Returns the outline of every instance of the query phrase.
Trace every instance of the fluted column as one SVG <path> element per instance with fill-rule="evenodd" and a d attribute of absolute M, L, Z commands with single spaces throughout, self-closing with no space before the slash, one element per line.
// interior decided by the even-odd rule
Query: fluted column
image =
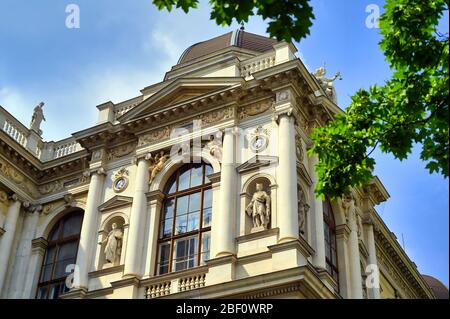
<path fill-rule="evenodd" d="M 232 129 L 226 129 L 224 134 L 223 143 L 222 164 L 220 181 L 221 179 L 220 192 L 220 207 L 213 228 L 212 241 L 216 251 L 215 257 L 219 257 L 228 255 L 235 254 L 235 245 L 234 241 L 235 237 L 235 218 L 237 190 L 236 180 L 237 181 L 235 165 L 235 137 Z"/>
<path fill-rule="evenodd" d="M 92 174 L 89 186 L 86 207 L 84 214 L 81 232 L 76 263 L 79 267 L 79 286 L 75 286 L 78 288 L 88 289 L 88 274 L 90 270 L 94 246 L 96 247 L 97 226 L 98 214 L 98 207 L 100 203 L 105 177 L 105 172 L 103 168 L 101 168 L 92 173 Z"/>
<path fill-rule="evenodd" d="M 313 257 L 313 264 L 317 267 L 324 269 L 326 268 L 325 251 L 324 225 L 323 216 L 323 203 L 321 199 L 316 196 L 314 191 L 316 187 L 318 180 L 317 175 L 315 171 L 315 167 L 318 162 L 317 156 L 312 156 L 310 159 L 310 170 L 313 181 L 313 184 L 311 188 L 311 198 L 314 198 L 313 203 L 312 220 L 311 220 L 313 232 L 312 236 L 315 253 Z"/>
<path fill-rule="evenodd" d="M 0 239 L 0 295 L 4 294 L 4 285 L 10 257 L 14 238 L 15 234 L 20 211 L 21 203 L 17 195 L 13 195 L 10 201 L 4 227 L 5 232 Z"/>
<path fill-rule="evenodd" d="M 150 155 L 148 155 L 137 159 L 137 167 L 133 200 L 130 216 L 129 229 L 125 259 L 124 276 L 133 276 L 142 277 L 142 257 L 144 254 L 144 229 L 146 221 L 147 205 L 147 199 L 146 194 L 149 188 L 148 184 L 149 182 L 149 163 Z"/>
<path fill-rule="evenodd" d="M 375 243 L 374 232 L 374 228 L 372 223 L 371 222 L 366 224 L 367 243 L 369 256 L 368 258 L 370 266 L 371 265 L 376 265 L 378 267 L 378 263 L 377 260 Z M 370 298 L 375 299 L 380 299 L 380 288 L 378 287 L 374 287 L 372 288 L 368 288 L 369 296 Z M 379 273 L 375 274 L 374 275 L 378 277 L 378 282 L 379 280 Z M 372 266 L 372 270 L 374 267 Z M 376 268 L 378 272 L 378 268 Z"/>
<path fill-rule="evenodd" d="M 350 268 L 350 275 L 351 297 L 354 299 L 363 299 L 362 288 L 362 281 L 360 259 L 359 246 L 358 231 L 356 217 L 356 211 L 349 210 L 348 218 L 348 222 L 350 230 L 349 242 Z"/>
<path fill-rule="evenodd" d="M 32 251 L 32 241 L 35 237 L 36 229 L 39 218 L 39 214 L 42 209 L 41 205 L 36 206 L 32 206 L 27 209 L 27 213 L 24 218 L 24 222 L 22 230 L 22 235 L 20 241 L 16 259 L 11 292 L 12 298 L 16 299 L 27 298 L 24 296 L 25 290 L 24 292 L 25 281 L 28 274 L 28 268 Z"/>
<path fill-rule="evenodd" d="M 280 231 L 279 236 L 279 242 L 283 242 L 298 239 L 299 234 L 298 225 L 297 198 L 297 176 L 295 150 L 295 134 L 294 119 L 289 113 L 284 113 L 279 116 L 278 141 L 278 147 L 279 165 L 277 169 L 278 185 L 278 197 L 277 201 L 278 205 L 278 223 Z"/>

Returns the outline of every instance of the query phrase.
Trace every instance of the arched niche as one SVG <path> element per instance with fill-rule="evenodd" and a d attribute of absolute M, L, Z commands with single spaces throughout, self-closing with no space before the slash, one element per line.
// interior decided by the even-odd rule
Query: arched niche
<path fill-rule="evenodd" d="M 256 184 L 262 184 L 262 190 L 267 193 L 270 197 L 270 216 L 269 221 L 267 225 L 267 229 L 275 228 L 277 226 L 276 209 L 276 192 L 277 186 L 272 176 L 268 174 L 256 174 L 248 179 L 244 184 L 241 191 L 240 200 L 240 236 L 246 235 L 259 230 L 254 227 L 254 224 L 251 216 L 247 213 L 247 209 L 252 200 L 253 195 L 256 191 Z"/>
<path fill-rule="evenodd" d="M 311 207 L 308 194 L 306 186 L 305 188 L 301 183 L 297 183 L 297 197 L 298 203 L 297 208 L 299 228 L 299 235 L 301 236 L 309 242 L 310 242 L 309 238 L 310 230 L 309 232 L 310 227 L 309 224 L 310 218 L 309 218 Z"/>
<path fill-rule="evenodd" d="M 100 247 L 98 256 L 97 257 L 99 270 L 117 266 L 124 264 L 125 256 L 126 243 L 128 235 L 128 220 L 126 215 L 121 213 L 115 213 L 110 216 L 102 223 L 98 236 L 98 243 Z M 107 255 L 111 259 L 107 261 Z"/>

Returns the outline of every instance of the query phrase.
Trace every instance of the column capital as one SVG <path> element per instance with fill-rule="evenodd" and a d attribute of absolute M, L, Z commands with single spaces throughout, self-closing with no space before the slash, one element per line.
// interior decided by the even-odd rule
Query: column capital
<path fill-rule="evenodd" d="M 157 201 L 162 202 L 162 201 L 164 197 L 164 193 L 163 193 L 159 190 L 156 190 L 149 192 L 146 194 L 148 202 L 149 201 Z"/>
<path fill-rule="evenodd" d="M 83 176 L 88 178 L 95 174 L 98 175 L 107 175 L 106 171 L 103 167 L 99 167 L 97 168 L 85 170 L 83 173 Z"/>
<path fill-rule="evenodd" d="M 41 237 L 37 238 L 32 240 L 32 250 L 35 251 L 41 251 L 45 252 L 45 250 L 48 244 L 48 242 L 45 238 Z"/>
<path fill-rule="evenodd" d="M 141 154 L 137 154 L 137 155 L 133 157 L 132 162 L 133 165 L 137 165 L 139 162 L 139 161 L 143 160 L 148 161 L 152 158 L 152 154 L 150 153 L 145 153 Z"/>
<path fill-rule="evenodd" d="M 10 199 L 11 200 L 15 202 L 23 202 L 23 201 L 18 194 L 15 193 L 13 194 L 9 197 Z"/>
<path fill-rule="evenodd" d="M 41 213 L 43 209 L 43 205 L 39 204 L 31 204 L 28 202 L 26 202 L 26 205 L 24 202 L 25 212 L 32 214 L 37 213 L 35 214 L 39 214 Z"/>

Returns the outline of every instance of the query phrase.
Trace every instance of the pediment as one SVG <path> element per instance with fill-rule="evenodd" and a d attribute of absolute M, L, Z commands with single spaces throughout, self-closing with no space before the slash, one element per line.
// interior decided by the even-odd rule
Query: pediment
<path fill-rule="evenodd" d="M 116 195 L 98 207 L 99 211 L 104 211 L 113 209 L 130 205 L 132 203 L 133 199 L 132 197 L 117 195 Z"/>
<path fill-rule="evenodd" d="M 185 102 L 192 101 L 203 96 L 235 86 L 240 85 L 242 78 L 237 78 L 231 77 L 229 78 L 183 78 L 172 81 L 154 94 L 143 101 L 131 110 L 118 118 L 119 122 L 126 122 L 131 120 L 140 118 L 146 115 L 177 105 L 181 104 Z"/>
<path fill-rule="evenodd" d="M 256 155 L 247 161 L 236 168 L 238 172 L 239 173 L 243 173 L 261 168 L 261 167 L 265 167 L 278 163 L 278 157 L 274 156 Z"/>

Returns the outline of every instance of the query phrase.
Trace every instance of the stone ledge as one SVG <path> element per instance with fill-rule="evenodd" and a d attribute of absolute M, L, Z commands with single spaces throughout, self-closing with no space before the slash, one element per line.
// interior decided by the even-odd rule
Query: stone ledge
<path fill-rule="evenodd" d="M 103 269 L 95 271 L 93 271 L 88 274 L 89 278 L 94 278 L 99 277 L 110 274 L 116 273 L 123 272 L 124 266 L 125 265 L 118 265 L 120 266 L 116 266 Z"/>
<path fill-rule="evenodd" d="M 276 235 L 278 235 L 279 231 L 279 228 L 271 228 L 273 229 L 268 229 L 263 231 L 252 233 L 246 235 L 240 236 L 236 238 L 237 243 L 243 243 L 257 239 L 259 239 L 265 237 Z"/>

